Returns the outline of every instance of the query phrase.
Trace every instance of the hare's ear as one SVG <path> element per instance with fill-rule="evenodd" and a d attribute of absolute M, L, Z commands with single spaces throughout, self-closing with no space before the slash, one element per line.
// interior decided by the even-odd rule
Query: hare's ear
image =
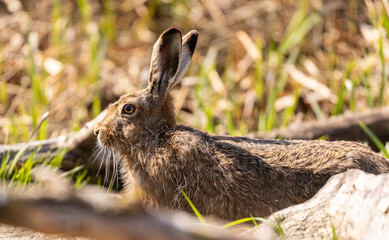
<path fill-rule="evenodd" d="M 153 48 L 151 63 L 149 77 L 149 84 L 148 88 L 150 92 L 154 97 L 159 98 L 165 98 L 170 85 L 174 82 L 179 68 L 181 53 L 182 44 L 181 33 L 180 31 L 174 28 L 171 28 L 162 33 L 158 40 L 155 44 Z"/>
<path fill-rule="evenodd" d="M 190 63 L 194 52 L 195 50 L 199 34 L 196 30 L 192 30 L 183 37 L 182 42 L 182 49 L 181 56 L 178 73 L 177 73 L 176 77 L 172 83 L 173 84 L 169 85 L 169 89 L 173 87 L 175 85 L 179 83 L 186 73 L 188 69 Z"/>

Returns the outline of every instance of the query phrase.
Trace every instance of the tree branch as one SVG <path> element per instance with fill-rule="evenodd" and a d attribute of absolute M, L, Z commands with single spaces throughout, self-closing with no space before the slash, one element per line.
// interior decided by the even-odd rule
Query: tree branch
<path fill-rule="evenodd" d="M 217 226 L 207 225 L 199 226 L 193 229 L 194 223 L 199 221 L 187 215 L 167 213 L 160 216 L 152 215 L 145 212 L 139 205 L 127 204 L 117 196 L 104 194 L 96 188 L 67 191 L 68 194 L 60 194 L 57 196 L 50 195 L 47 190 L 39 189 L 32 193 L 28 186 L 23 192 L 16 192 L 10 189 L 0 191 L 0 222 L 4 224 L 20 226 L 48 234 L 64 234 L 70 236 L 78 236 L 96 239 L 110 239 L 114 240 L 137 239 L 152 239 L 165 240 L 176 239 L 181 240 L 211 239 L 215 240 L 220 239 L 248 239 L 243 237 L 239 237 L 231 232 L 223 231 Z M 170 222 L 166 220 L 170 218 Z"/>

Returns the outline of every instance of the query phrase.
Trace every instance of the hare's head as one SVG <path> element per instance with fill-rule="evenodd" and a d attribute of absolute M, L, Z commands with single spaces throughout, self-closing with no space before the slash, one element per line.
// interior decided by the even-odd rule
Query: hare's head
<path fill-rule="evenodd" d="M 190 32 L 182 38 L 181 32 L 175 28 L 170 28 L 163 33 L 155 44 L 153 50 L 147 88 L 124 95 L 107 109 L 104 118 L 95 126 L 95 133 L 98 137 L 100 143 L 112 150 L 123 151 L 122 147 L 128 148 L 128 144 L 135 143 L 144 137 L 151 136 L 162 129 L 172 128 L 176 125 L 174 108 L 172 98 L 169 93 L 172 87 L 178 83 L 185 74 L 187 70 L 197 43 L 198 34 L 195 30 Z"/>

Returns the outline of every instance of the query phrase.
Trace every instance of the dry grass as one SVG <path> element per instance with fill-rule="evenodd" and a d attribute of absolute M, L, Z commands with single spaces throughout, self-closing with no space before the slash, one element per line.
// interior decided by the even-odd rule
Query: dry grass
<path fill-rule="evenodd" d="M 110 0 L 96 1 L 79 0 L 75 1 L 51 1 L 3 0 L 0 4 L 0 143 L 26 141 L 44 112 L 50 111 L 48 121 L 37 134 L 38 139 L 53 137 L 79 128 L 108 104 L 127 91 L 145 86 L 152 44 L 163 30 L 171 26 L 176 26 L 184 32 L 194 28 L 200 31 L 200 40 L 189 75 L 175 92 L 179 122 L 217 133 L 242 134 L 253 131 L 265 131 L 305 119 L 323 118 L 346 111 L 359 111 L 387 104 L 388 96 L 386 65 L 389 59 L 387 32 L 389 28 L 388 16 L 383 7 L 387 0 L 377 1 L 337 1 L 277 0 L 249 1 L 245 0 L 161 1 Z"/>

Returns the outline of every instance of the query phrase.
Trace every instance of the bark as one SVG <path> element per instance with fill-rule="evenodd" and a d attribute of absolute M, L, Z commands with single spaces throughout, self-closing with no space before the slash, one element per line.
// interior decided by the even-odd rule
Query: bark
<path fill-rule="evenodd" d="M 273 221 L 277 219 L 284 231 L 288 239 L 333 239 L 332 226 L 339 239 L 386 239 L 389 234 L 389 174 L 377 175 L 369 174 L 359 170 L 349 170 L 347 172 L 333 176 L 321 190 L 311 199 L 304 203 L 281 210 L 273 214 L 269 219 Z M 261 232 L 270 232 L 268 225 L 262 225 Z"/>

